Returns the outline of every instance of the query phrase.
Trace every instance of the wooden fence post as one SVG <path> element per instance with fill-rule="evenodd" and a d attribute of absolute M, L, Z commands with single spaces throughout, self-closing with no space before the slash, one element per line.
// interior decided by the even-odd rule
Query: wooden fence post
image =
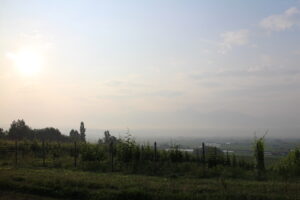
<path fill-rule="evenodd" d="M 197 159 L 197 163 L 200 164 L 201 164 L 200 153 L 200 149 L 199 146 L 196 150 L 196 154 L 197 158 L 195 159 Z"/>
<path fill-rule="evenodd" d="M 226 157 L 226 165 L 229 166 L 230 166 L 230 160 L 228 150 L 227 148 Z"/>
<path fill-rule="evenodd" d="M 204 165 L 206 161 L 205 160 L 205 144 L 203 141 L 202 146 L 202 159 Z"/>
<path fill-rule="evenodd" d="M 18 162 L 18 141 L 16 138 L 15 143 L 15 165 L 17 168 Z"/>
<path fill-rule="evenodd" d="M 110 146 L 111 160 L 111 172 L 115 171 L 114 170 L 114 152 L 113 145 L 113 141 L 110 142 Z"/>
<path fill-rule="evenodd" d="M 157 161 L 157 144 L 155 140 L 154 145 L 154 161 Z"/>
<path fill-rule="evenodd" d="M 74 166 L 76 169 L 77 165 L 77 144 L 75 140 L 74 145 Z"/>
<path fill-rule="evenodd" d="M 217 147 L 214 147 L 214 166 L 216 166 L 219 161 L 218 158 L 217 151 Z"/>
<path fill-rule="evenodd" d="M 45 167 L 45 142 L 43 138 L 42 142 L 42 146 L 43 160 L 43 167 Z"/>

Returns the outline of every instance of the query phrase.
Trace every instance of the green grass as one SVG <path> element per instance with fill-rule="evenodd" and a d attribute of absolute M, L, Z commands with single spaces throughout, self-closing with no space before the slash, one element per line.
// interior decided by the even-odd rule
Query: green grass
<path fill-rule="evenodd" d="M 260 199 L 269 200 L 278 199 L 300 199 L 300 182 L 295 180 L 287 182 L 271 181 L 250 181 L 234 179 L 215 178 L 207 179 L 202 179 L 182 177 L 175 177 L 171 178 L 135 175 L 129 175 L 114 173 L 98 173 L 58 169 L 36 169 L 22 168 L 18 169 L 1 167 L 0 170 L 0 199 L 93 199 L 126 199 L 130 200 L 139 199 L 162 199 L 166 200 L 187 199 Z"/>

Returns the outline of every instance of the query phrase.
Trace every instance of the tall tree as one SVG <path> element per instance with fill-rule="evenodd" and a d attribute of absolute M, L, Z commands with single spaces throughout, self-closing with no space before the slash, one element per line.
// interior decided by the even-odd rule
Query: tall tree
<path fill-rule="evenodd" d="M 110 134 L 109 130 L 105 130 L 107 131 L 104 131 L 104 135 L 103 142 L 106 144 L 110 144 L 110 142 L 111 142 L 115 143 L 117 140 L 118 139 L 114 136 L 110 135 Z"/>
<path fill-rule="evenodd" d="M 264 154 L 264 139 L 268 131 L 266 131 L 265 135 L 262 137 L 258 139 L 257 139 L 255 135 L 254 153 L 256 163 L 256 167 L 257 173 L 259 179 L 264 178 L 263 176 L 265 171 Z"/>
<path fill-rule="evenodd" d="M 256 166 L 257 170 L 262 171 L 266 170 L 265 169 L 264 158 L 264 138 L 260 138 L 255 141 L 255 150 L 254 148 L 256 162 Z"/>
<path fill-rule="evenodd" d="M 10 127 L 8 134 L 9 138 L 14 139 L 32 139 L 34 138 L 34 134 L 32 130 L 28 127 L 23 119 L 21 120 L 13 121 Z"/>
<path fill-rule="evenodd" d="M 3 129 L 1 127 L 0 130 L 0 138 L 1 138 L 5 137 L 5 133 Z"/>
<path fill-rule="evenodd" d="M 81 139 L 80 135 L 77 130 L 72 129 L 69 134 L 70 137 L 72 141 L 80 141 Z"/>
<path fill-rule="evenodd" d="M 84 142 L 86 141 L 85 136 L 85 132 L 86 130 L 84 126 L 84 122 L 81 122 L 80 127 L 80 135 L 81 141 L 85 141 Z"/>
<path fill-rule="evenodd" d="M 105 130 L 107 131 L 104 131 L 104 143 L 109 144 L 110 140 L 110 136 L 111 138 L 109 130 Z"/>

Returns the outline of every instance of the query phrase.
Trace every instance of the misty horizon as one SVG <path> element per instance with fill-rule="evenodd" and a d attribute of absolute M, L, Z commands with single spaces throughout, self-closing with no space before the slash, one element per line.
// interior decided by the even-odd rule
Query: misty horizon
<path fill-rule="evenodd" d="M 230 2 L 210 1 L 206 2 L 188 1 L 152 1 L 148 2 L 132 1 L 127 2 L 119 1 L 107 2 L 91 1 L 85 2 L 53 1 L 49 2 L 29 1 L 0 1 L 0 89 L 1 93 L 0 106 L 0 127 L 8 129 L 13 120 L 24 119 L 29 126 L 34 128 L 55 127 L 67 135 L 71 129 L 78 129 L 79 122 L 84 121 L 87 127 L 87 137 L 95 138 L 98 133 L 91 130 L 117 130 L 112 134 L 118 134 L 129 128 L 136 137 L 145 137 L 149 135 L 199 137 L 208 136 L 227 137 L 252 137 L 254 132 L 262 133 L 269 129 L 269 137 L 299 137 L 300 129 L 300 59 L 300 1 L 291 0 L 278 2 L 268 0 L 261 2 Z"/>

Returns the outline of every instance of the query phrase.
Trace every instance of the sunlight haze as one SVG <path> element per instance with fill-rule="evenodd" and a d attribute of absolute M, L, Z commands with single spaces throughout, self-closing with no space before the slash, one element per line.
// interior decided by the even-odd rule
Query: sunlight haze
<path fill-rule="evenodd" d="M 67 135 L 72 128 L 78 129 L 80 122 L 84 121 L 87 131 L 87 137 L 94 137 L 98 130 L 119 130 L 114 133 L 123 133 L 129 128 L 137 137 L 150 135 L 173 136 L 252 136 L 255 131 L 262 133 L 268 129 L 271 137 L 299 137 L 300 129 L 300 1 L 295 0 L 277 1 L 272 0 L 258 1 L 192 1 L 174 1 L 168 0 L 148 1 L 34 1 L 0 0 L 0 127 L 8 128 L 13 120 L 24 119 L 29 126 L 39 128 L 52 126 L 60 129 Z"/>

